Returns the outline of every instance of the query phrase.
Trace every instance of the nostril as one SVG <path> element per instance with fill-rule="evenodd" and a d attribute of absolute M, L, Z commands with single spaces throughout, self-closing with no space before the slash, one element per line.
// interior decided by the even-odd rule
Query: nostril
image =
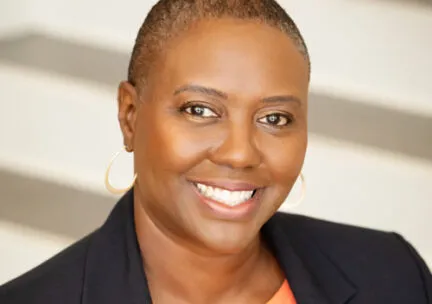
<path fill-rule="evenodd" d="M 217 164 L 237 169 L 250 169 L 259 166 L 261 162 L 261 154 L 255 142 L 255 140 L 249 130 L 242 130 L 236 129 L 235 131 L 231 131 L 223 141 L 221 141 L 219 145 L 213 149 L 209 155 L 210 160 Z"/>

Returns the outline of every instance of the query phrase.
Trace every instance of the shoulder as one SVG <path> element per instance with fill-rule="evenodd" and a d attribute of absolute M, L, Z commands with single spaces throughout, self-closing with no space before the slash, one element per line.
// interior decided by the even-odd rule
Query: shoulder
<path fill-rule="evenodd" d="M 5 304 L 16 304 L 20 303 L 39 304 L 59 303 L 68 304 L 73 304 L 80 303 L 80 297 L 84 276 L 84 272 L 87 249 L 93 235 L 89 235 L 64 250 L 55 256 L 28 272 L 0 287 L 0 303 Z"/>
<path fill-rule="evenodd" d="M 277 213 L 276 216 L 279 223 L 288 234 L 296 234 L 300 233 L 319 245 L 321 247 L 330 249 L 336 253 L 340 251 L 340 254 L 359 249 L 372 251 L 379 250 L 394 249 L 396 245 L 400 250 L 403 239 L 398 234 L 350 225 L 323 220 L 305 216 L 285 213 Z"/>
<path fill-rule="evenodd" d="M 362 286 L 371 286 L 375 284 L 383 290 L 387 289 L 392 292 L 394 286 L 399 286 L 408 290 L 426 291 L 427 296 L 432 300 L 432 276 L 426 264 L 412 245 L 397 233 L 381 231 L 332 222 L 299 215 L 279 213 L 275 215 L 282 228 L 288 235 L 302 242 L 313 243 L 313 247 L 319 250 L 341 270 L 346 274 L 355 285 Z"/>
<path fill-rule="evenodd" d="M 415 250 L 403 237 L 396 233 L 382 231 L 327 221 L 299 215 L 279 213 L 276 216 L 284 231 L 289 235 L 301 240 L 314 243 L 319 248 L 330 257 L 337 258 L 337 262 L 345 266 L 355 265 L 356 268 L 362 265 L 367 265 L 378 264 L 383 266 L 390 264 L 405 262 L 399 265 L 415 266 L 415 260 L 419 258 Z"/>

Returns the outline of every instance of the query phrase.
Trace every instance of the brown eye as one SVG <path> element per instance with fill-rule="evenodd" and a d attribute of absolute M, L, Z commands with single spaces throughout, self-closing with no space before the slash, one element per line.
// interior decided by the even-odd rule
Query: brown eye
<path fill-rule="evenodd" d="M 188 106 L 183 109 L 184 111 L 185 112 L 193 116 L 196 116 L 206 118 L 213 117 L 217 117 L 217 114 L 209 108 L 204 106 L 198 105 L 191 105 L 193 106 Z"/>
<path fill-rule="evenodd" d="M 274 113 L 267 115 L 259 119 L 258 118 L 258 122 L 274 126 L 281 127 L 285 126 L 292 122 L 292 119 L 287 115 L 277 113 Z"/>

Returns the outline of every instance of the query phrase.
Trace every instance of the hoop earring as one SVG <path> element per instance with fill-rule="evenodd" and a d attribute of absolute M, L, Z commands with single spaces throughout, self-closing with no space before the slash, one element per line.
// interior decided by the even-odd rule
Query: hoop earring
<path fill-rule="evenodd" d="M 128 191 L 132 188 L 137 178 L 136 172 L 131 183 L 128 187 L 124 188 L 116 188 L 111 185 L 109 178 L 111 168 L 115 160 L 120 154 L 122 151 L 131 152 L 127 147 L 128 146 L 124 146 L 120 151 L 116 153 L 110 161 L 105 174 L 105 186 L 106 188 L 110 193 L 118 195 L 119 194 L 123 194 Z"/>
<path fill-rule="evenodd" d="M 284 204 L 285 207 L 289 209 L 292 209 L 298 207 L 303 201 L 305 197 L 306 191 L 306 186 L 305 179 L 303 173 L 300 173 L 299 177 L 302 184 L 301 187 L 301 192 L 300 197 L 295 203 L 291 204 Z"/>

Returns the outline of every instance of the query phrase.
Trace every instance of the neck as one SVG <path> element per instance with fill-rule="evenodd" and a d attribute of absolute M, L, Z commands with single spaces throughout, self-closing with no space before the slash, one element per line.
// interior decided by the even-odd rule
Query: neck
<path fill-rule="evenodd" d="M 251 282 L 260 283 L 260 274 L 267 272 L 275 267 L 273 258 L 263 247 L 258 237 L 253 243 L 242 251 L 234 254 L 211 254 L 202 250 L 197 250 L 163 228 L 148 215 L 136 197 L 135 202 L 135 222 L 138 241 L 143 259 L 144 267 L 152 296 L 159 298 L 175 297 L 177 299 L 183 299 L 189 303 L 211 303 L 224 296 L 229 297 L 233 295 L 240 294 L 251 288 Z"/>

